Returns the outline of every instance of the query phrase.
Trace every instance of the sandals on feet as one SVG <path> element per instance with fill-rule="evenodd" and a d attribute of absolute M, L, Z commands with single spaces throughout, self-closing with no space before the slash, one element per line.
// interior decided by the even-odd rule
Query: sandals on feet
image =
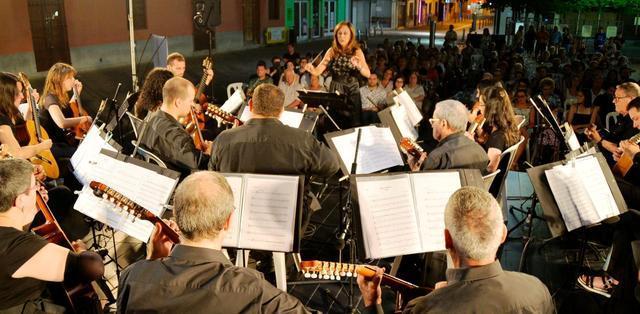
<path fill-rule="evenodd" d="M 609 298 L 611 297 L 611 294 L 615 285 L 613 280 L 611 277 L 603 275 L 600 276 L 580 275 L 577 280 L 578 286 L 583 289 L 603 296 Z M 594 286 L 594 278 L 599 277 L 602 279 L 603 285 L 602 287 L 598 287 Z"/>

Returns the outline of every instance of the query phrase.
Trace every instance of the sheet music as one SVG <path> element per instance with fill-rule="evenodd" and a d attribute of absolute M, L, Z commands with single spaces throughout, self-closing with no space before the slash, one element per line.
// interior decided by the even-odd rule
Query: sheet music
<path fill-rule="evenodd" d="M 585 225 L 593 224 L 597 222 L 597 214 L 584 188 L 580 183 L 576 170 L 572 167 L 558 166 L 546 171 L 545 173 L 551 189 L 568 231 L 571 231 Z"/>
<path fill-rule="evenodd" d="M 102 137 L 100 129 L 95 125 L 93 125 L 88 132 L 83 140 L 80 144 L 70 160 L 74 170 L 73 173 L 81 184 L 85 185 L 89 183 L 89 177 L 93 167 L 89 162 L 93 160 L 100 154 L 101 149 L 107 149 L 116 152 L 117 150 Z"/>
<path fill-rule="evenodd" d="M 164 176 L 156 172 L 130 163 L 124 162 L 103 154 L 99 154 L 92 160 L 88 161 L 92 167 L 92 171 L 88 173 L 87 179 L 102 182 L 156 215 L 161 216 L 164 211 L 164 206 L 169 200 L 177 183 L 177 179 Z M 137 219 L 133 222 L 126 212 L 122 212 L 111 203 L 95 196 L 86 184 L 73 207 L 84 214 L 142 241 L 147 242 L 154 226 L 150 222 Z"/>
<path fill-rule="evenodd" d="M 595 156 L 591 156 L 575 160 L 575 167 L 581 182 L 589 184 L 584 184 L 588 195 L 594 205 L 600 221 L 620 214 L 620 212 L 603 172 L 597 159 Z"/>
<path fill-rule="evenodd" d="M 243 209 L 241 223 L 241 231 L 239 237 L 239 247 L 244 248 L 283 252 L 293 252 L 293 245 L 295 226 L 295 220 L 297 204 L 299 183 L 299 177 L 295 176 L 251 175 L 246 175 L 245 190 L 243 200 Z"/>
<path fill-rule="evenodd" d="M 232 113 L 236 111 L 242 104 L 244 102 L 245 96 L 241 88 L 240 89 L 236 89 L 234 93 L 225 102 L 220 109 L 229 113 Z"/>
<path fill-rule="evenodd" d="M 391 107 L 391 115 L 394 121 L 400 132 L 402 137 L 406 137 L 411 139 L 415 141 L 418 137 L 418 133 L 416 129 L 407 115 L 406 108 L 402 106 L 395 105 Z"/>
<path fill-rule="evenodd" d="M 225 174 L 225 177 L 231 188 L 234 198 L 234 210 L 228 232 L 225 237 L 223 241 L 223 247 L 238 247 L 238 243 L 240 228 L 240 222 L 242 215 L 242 194 L 243 180 L 241 175 L 235 175 Z"/>
<path fill-rule="evenodd" d="M 399 174 L 380 177 L 375 176 L 369 177 L 356 177 L 359 206 L 366 251 L 368 258 L 381 258 L 416 253 L 421 252 L 421 246 L 420 236 L 413 200 L 410 178 L 408 174 Z"/>
<path fill-rule="evenodd" d="M 407 115 L 412 126 L 417 125 L 423 118 L 423 117 L 418 108 L 409 94 L 405 91 L 404 91 L 397 96 L 393 97 L 395 101 L 406 109 Z"/>
<path fill-rule="evenodd" d="M 285 110 L 281 114 L 279 118 L 280 121 L 284 124 L 291 127 L 295 128 L 299 128 L 304 116 L 305 115 L 301 112 L 290 111 Z"/>
<path fill-rule="evenodd" d="M 444 220 L 445 208 L 449 199 L 454 192 L 461 188 L 460 176 L 457 171 L 447 172 L 413 173 L 411 177 L 414 192 L 418 224 L 422 242 L 422 252 L 428 252 L 445 250 L 444 231 L 445 227 Z"/>
<path fill-rule="evenodd" d="M 396 142 L 389 128 L 381 128 L 374 126 L 366 126 L 362 128 L 360 145 L 359 146 L 356 174 L 368 174 L 395 166 L 402 166 L 403 162 Z M 354 159 L 357 140 L 357 127 L 353 132 L 339 136 L 336 136 L 331 139 L 344 165 L 349 169 Z"/>
<path fill-rule="evenodd" d="M 294 111 L 290 111 L 284 110 L 280 116 L 279 119 L 282 123 L 288 126 L 295 128 L 299 128 L 305 114 L 298 112 Z M 245 122 L 252 118 L 252 114 L 250 111 L 249 106 L 245 106 L 239 118 L 241 121 Z"/>

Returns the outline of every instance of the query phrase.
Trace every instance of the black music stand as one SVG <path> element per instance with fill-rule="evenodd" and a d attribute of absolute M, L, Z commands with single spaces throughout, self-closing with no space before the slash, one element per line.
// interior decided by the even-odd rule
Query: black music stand
<path fill-rule="evenodd" d="M 316 108 L 320 107 L 325 108 L 326 111 L 332 111 L 332 118 L 330 115 L 329 117 L 339 130 L 349 124 L 352 118 L 352 109 L 349 105 L 347 96 L 336 93 L 317 91 L 309 91 L 304 89 L 302 90 L 298 90 L 298 98 L 309 107 Z M 338 120 L 338 124 L 333 120 L 334 116 Z M 326 112 L 327 116 L 330 112 Z"/>

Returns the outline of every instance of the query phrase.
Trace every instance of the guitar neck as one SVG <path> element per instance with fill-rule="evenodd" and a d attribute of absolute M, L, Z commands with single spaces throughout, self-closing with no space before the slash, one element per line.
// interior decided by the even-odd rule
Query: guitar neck
<path fill-rule="evenodd" d="M 206 86 L 205 82 L 206 82 L 207 73 L 205 72 L 202 77 L 198 85 L 198 86 L 194 99 L 197 102 L 204 91 L 205 86 Z"/>
<path fill-rule="evenodd" d="M 633 136 L 629 139 L 629 142 L 636 144 L 639 144 L 640 142 L 640 133 L 637 134 Z"/>
<path fill-rule="evenodd" d="M 29 101 L 32 113 L 32 118 L 34 122 L 37 139 L 38 142 L 42 142 L 42 138 L 41 126 L 39 118 L 39 110 L 34 97 L 32 96 L 34 91 L 30 86 L 29 88 Z"/>
<path fill-rule="evenodd" d="M 162 232 L 174 243 L 180 243 L 179 235 L 160 218 L 148 210 L 128 198 L 117 191 L 97 181 L 91 181 L 90 186 L 96 194 L 96 196 L 100 196 L 108 199 L 117 206 L 122 207 L 128 211 L 141 219 L 149 221 L 152 223 L 159 223 L 162 227 Z M 99 193 L 103 195 L 98 195 Z"/>

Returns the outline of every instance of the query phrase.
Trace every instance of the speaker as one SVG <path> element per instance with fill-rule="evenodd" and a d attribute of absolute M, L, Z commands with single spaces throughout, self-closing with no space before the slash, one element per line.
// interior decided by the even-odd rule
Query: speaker
<path fill-rule="evenodd" d="M 193 19 L 196 29 L 203 31 L 209 30 L 213 32 L 215 27 L 221 24 L 221 0 L 193 0 L 193 6 L 194 14 Z"/>

